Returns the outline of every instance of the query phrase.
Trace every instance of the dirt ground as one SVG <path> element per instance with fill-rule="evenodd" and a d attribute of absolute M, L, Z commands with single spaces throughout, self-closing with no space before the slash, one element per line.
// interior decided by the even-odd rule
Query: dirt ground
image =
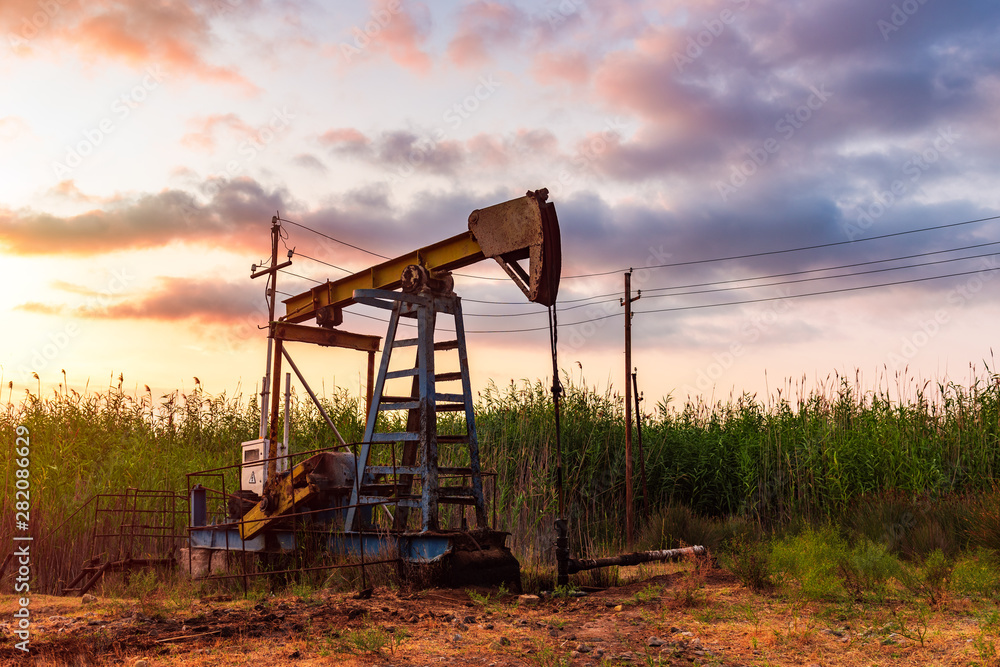
<path fill-rule="evenodd" d="M 164 593 L 143 600 L 98 598 L 85 604 L 81 599 L 40 596 L 31 599 L 31 658 L 13 648 L 14 596 L 0 597 L 0 627 L 4 636 L 0 664 L 165 666 L 266 665 L 473 665 L 491 667 L 514 665 L 720 665 L 823 665 L 995 665 L 1000 610 L 996 604 L 951 598 L 931 609 L 889 600 L 881 604 L 805 603 L 780 593 L 763 595 L 749 591 L 723 570 L 698 572 L 683 564 L 637 569 L 633 583 L 586 593 L 578 597 L 497 595 L 487 590 L 430 590 L 406 592 L 377 587 L 366 600 L 353 593 L 321 591 L 257 599 L 225 596 L 175 599 Z"/>

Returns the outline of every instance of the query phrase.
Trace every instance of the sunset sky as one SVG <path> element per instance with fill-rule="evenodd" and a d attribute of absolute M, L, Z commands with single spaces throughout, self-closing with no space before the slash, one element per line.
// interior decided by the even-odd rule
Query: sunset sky
<path fill-rule="evenodd" d="M 122 373 L 127 391 L 192 389 L 196 375 L 209 393 L 254 392 L 264 372 L 264 281 L 249 279 L 252 265 L 269 255 L 271 215 L 280 215 L 378 255 L 393 256 L 464 231 L 470 211 L 547 187 L 559 213 L 563 242 L 559 362 L 574 380 L 617 392 L 623 383 L 622 271 L 635 267 L 634 363 L 650 410 L 662 396 L 766 394 L 804 377 L 808 389 L 839 372 L 869 389 L 895 387 L 897 375 L 966 384 L 970 365 L 990 364 L 1000 317 L 1000 220 L 971 221 L 1000 216 L 1000 5 L 994 0 L 815 0 L 420 2 L 321 3 L 292 0 L 205 0 L 182 3 L 135 0 L 4 0 L 0 7 L 0 251 L 5 287 L 0 294 L 3 399 L 59 387 L 102 389 Z M 545 309 L 529 302 L 491 261 L 461 271 L 455 290 L 464 297 L 474 388 L 551 375 Z M 293 349 L 312 385 L 329 394 L 336 385 L 356 394 L 363 387 L 363 354 Z M 288 225 L 287 247 L 353 272 L 379 261 L 372 255 Z M 343 271 L 297 255 L 277 289 L 292 295 Z M 383 336 L 385 314 L 353 306 L 343 328 Z"/>

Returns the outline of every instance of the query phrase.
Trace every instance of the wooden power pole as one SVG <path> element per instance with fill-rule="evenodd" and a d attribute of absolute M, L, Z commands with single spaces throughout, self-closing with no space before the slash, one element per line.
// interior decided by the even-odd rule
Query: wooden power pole
<path fill-rule="evenodd" d="M 631 279 L 632 269 L 624 273 L 624 297 L 621 302 L 625 309 L 625 426 L 625 465 L 626 487 L 626 532 L 627 546 L 631 551 L 634 538 L 632 468 L 632 436 L 631 429 L 632 425 L 631 368 L 631 322 L 632 316 L 631 303 L 641 298 L 641 289 L 633 299 L 631 292 Z"/>
<path fill-rule="evenodd" d="M 268 344 L 267 372 L 262 393 L 262 404 L 261 435 L 269 440 L 268 450 L 266 455 L 270 460 L 267 469 L 269 476 L 274 476 L 276 471 L 278 415 L 280 392 L 280 378 L 282 341 L 274 339 L 274 330 L 271 325 L 274 321 L 277 271 L 292 264 L 290 251 L 286 262 L 278 264 L 278 247 L 281 231 L 280 220 L 277 215 L 272 217 L 271 239 L 272 243 L 270 260 L 267 268 L 258 269 L 257 264 L 251 267 L 251 280 L 267 275 L 269 279 L 267 292 L 268 300 L 268 325 L 269 329 Z M 267 393 L 270 389 L 271 403 L 268 415 Z M 271 373 L 272 355 L 274 367 Z M 267 386 L 273 381 L 273 387 Z"/>

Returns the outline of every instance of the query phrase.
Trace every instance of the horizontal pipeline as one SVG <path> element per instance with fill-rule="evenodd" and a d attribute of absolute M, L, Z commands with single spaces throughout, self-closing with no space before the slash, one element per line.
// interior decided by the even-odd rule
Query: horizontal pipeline
<path fill-rule="evenodd" d="M 702 555 L 706 553 L 705 546 L 694 546 L 675 549 L 639 552 L 595 559 L 578 559 L 570 558 L 568 562 L 568 574 L 574 574 L 580 571 L 612 566 L 627 566 L 636 565 L 647 562 L 657 561 L 678 560 L 684 557 Z"/>

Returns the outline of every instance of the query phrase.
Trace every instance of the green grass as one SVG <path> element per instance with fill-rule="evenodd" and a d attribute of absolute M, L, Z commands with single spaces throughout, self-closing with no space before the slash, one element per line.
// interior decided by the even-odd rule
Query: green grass
<path fill-rule="evenodd" d="M 346 630 L 340 638 L 340 651 L 358 654 L 371 654 L 384 655 L 384 650 L 388 649 L 390 653 L 394 653 L 396 648 L 408 637 L 408 633 L 403 630 L 392 629 L 391 631 L 385 628 L 373 626 L 351 630 Z"/>
<path fill-rule="evenodd" d="M 997 599 L 1000 595 L 1000 573 L 995 553 L 981 548 L 964 554 L 957 560 L 951 573 L 951 588 L 953 592 L 975 599 Z M 998 614 L 997 628 L 1000 629 L 1000 614 Z"/>
<path fill-rule="evenodd" d="M 767 536 L 778 533 L 776 564 L 794 566 L 780 535 L 803 535 L 807 526 L 835 525 L 837 539 L 866 540 L 868 552 L 853 552 L 841 542 L 829 547 L 839 555 L 816 591 L 846 592 L 840 582 L 855 576 L 866 591 L 879 588 L 888 554 L 917 565 L 939 550 L 956 568 L 949 583 L 984 597 L 992 584 L 984 573 L 961 560 L 968 553 L 994 554 L 1000 547 L 1000 494 L 994 486 L 1000 467 L 1000 377 L 990 372 L 966 386 L 926 384 L 896 391 L 910 397 L 900 402 L 836 376 L 826 387 L 791 397 L 790 387 L 765 401 L 747 395 L 712 404 L 690 400 L 681 405 L 664 398 L 644 420 L 643 439 L 651 515 L 645 517 L 636 498 L 638 548 L 651 549 L 703 543 L 715 552 L 735 554 L 740 545 L 772 544 Z M 186 495 L 188 472 L 238 463 L 238 443 L 257 436 L 259 414 L 255 397 L 212 395 L 200 389 L 154 397 L 149 392 L 127 393 L 118 385 L 83 395 L 61 389 L 43 397 L 25 389 L 22 399 L 0 406 L 0 441 L 14 447 L 16 426 L 27 426 L 31 439 L 31 526 L 39 542 L 35 571 L 48 573 L 41 584 L 50 590 L 56 579 L 70 577 L 87 553 L 92 509 L 71 517 L 89 497 L 133 487 L 163 489 Z M 511 544 L 530 582 L 551 578 L 556 506 L 553 408 L 547 381 L 487 387 L 478 397 L 477 424 L 484 468 L 498 472 L 495 489 L 497 526 L 512 533 Z M 573 555 L 598 556 L 624 551 L 624 432 L 621 397 L 567 380 L 562 405 L 563 478 Z M 308 397 L 292 400 L 292 452 L 333 445 L 334 439 Z M 364 402 L 341 391 L 323 399 L 328 412 L 348 442 L 362 438 Z M 5 485 L 0 540 L 8 543 L 14 527 L 14 456 L 0 458 L 0 473 Z M 758 556 L 744 563 L 747 576 L 766 588 L 769 577 Z M 450 412 L 441 418 L 441 433 L 458 433 L 465 427 L 460 415 Z M 462 465 L 468 455 L 442 448 L 440 465 Z M 838 577 L 837 564 L 846 562 L 852 575 Z M 442 514 L 445 525 L 458 522 L 458 512 Z M 237 486 L 235 470 L 226 477 L 227 490 Z M 383 447 L 375 457 L 391 461 L 392 451 Z"/>
<path fill-rule="evenodd" d="M 497 590 L 491 593 L 480 593 L 472 589 L 466 589 L 466 593 L 473 602 L 477 604 L 485 610 L 491 612 L 500 610 L 503 606 L 501 599 L 510 594 L 505 583 L 502 583 Z"/>

